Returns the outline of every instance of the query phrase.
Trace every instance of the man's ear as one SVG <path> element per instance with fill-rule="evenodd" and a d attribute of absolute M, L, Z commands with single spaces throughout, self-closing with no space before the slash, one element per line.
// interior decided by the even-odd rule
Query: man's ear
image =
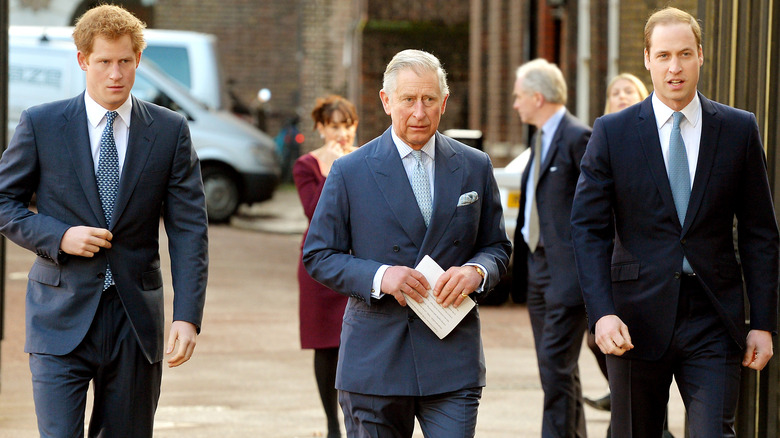
<path fill-rule="evenodd" d="M 382 103 L 384 109 L 387 115 L 391 115 L 390 100 L 390 96 L 385 93 L 384 89 L 383 89 L 379 91 L 380 97 L 380 99 Z"/>
<path fill-rule="evenodd" d="M 87 71 L 88 63 L 87 58 L 80 50 L 77 54 L 77 60 L 80 67 L 83 71 Z"/>

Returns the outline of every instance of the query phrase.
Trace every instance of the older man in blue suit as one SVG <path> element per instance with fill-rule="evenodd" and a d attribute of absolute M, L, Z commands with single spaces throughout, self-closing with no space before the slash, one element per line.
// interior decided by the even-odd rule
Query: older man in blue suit
<path fill-rule="evenodd" d="M 761 371 L 773 355 L 772 336 L 777 332 L 779 236 L 766 170 L 766 161 L 754 115 L 714 102 L 697 92 L 700 67 L 704 61 L 699 23 L 688 13 L 672 7 L 653 13 L 645 27 L 645 65 L 652 77 L 654 92 L 645 101 L 597 120 L 583 159 L 572 211 L 572 227 L 578 271 L 589 316 L 600 349 L 606 354 L 612 401 L 612 434 L 617 437 L 660 437 L 672 378 L 676 381 L 688 413 L 690 437 L 733 437 L 741 365 Z M 738 220 L 738 261 L 734 248 L 733 221 Z M 749 331 L 745 323 L 745 294 L 749 301 Z"/>
<path fill-rule="evenodd" d="M 39 430 L 42 437 L 83 437 L 87 388 L 93 380 L 94 402 L 88 436 L 151 437 L 160 389 L 163 353 L 172 353 L 167 365 L 177 367 L 192 356 L 202 317 L 207 277 L 207 225 L 205 201 L 197 157 L 192 147 L 185 118 L 169 110 L 135 99 L 130 94 L 143 47 L 143 23 L 119 6 L 101 6 L 87 12 L 78 22 L 74 32 L 79 64 L 86 73 L 87 91 L 74 98 L 34 107 L 24 112 L 9 146 L 0 161 L 0 231 L 13 242 L 38 254 L 29 274 L 26 302 L 26 346 L 29 358 Z M 164 339 L 163 283 L 158 245 L 161 215 L 167 232 L 175 294 L 172 325 L 166 346 Z M 35 193 L 37 212 L 27 209 Z"/>
<path fill-rule="evenodd" d="M 336 384 L 339 391 L 349 437 L 412 437 L 416 416 L 426 437 L 474 437 L 481 388 L 485 385 L 485 367 L 477 308 L 472 309 L 454 330 L 441 340 L 407 307 L 407 300 L 422 301 L 430 289 L 442 306 L 459 306 L 472 293 L 486 293 L 497 283 L 506 269 L 511 248 L 503 226 L 499 196 L 488 155 L 436 132 L 449 94 L 445 74 L 437 58 L 424 51 L 406 50 L 397 54 L 387 66 L 380 97 L 386 113 L 392 117 L 392 128 L 354 152 L 336 161 L 327 179 L 304 248 L 304 263 L 314 278 L 333 289 L 351 297 L 345 311 Z M 428 254 L 446 270 L 435 284 L 429 284 L 421 273 L 412 268 Z"/>

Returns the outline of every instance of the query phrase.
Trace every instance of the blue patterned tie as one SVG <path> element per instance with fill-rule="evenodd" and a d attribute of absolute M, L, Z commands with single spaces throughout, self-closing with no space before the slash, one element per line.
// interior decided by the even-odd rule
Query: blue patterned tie
<path fill-rule="evenodd" d="M 412 154 L 416 161 L 412 174 L 412 188 L 418 203 L 421 212 L 423 216 L 426 227 L 429 225 L 432 213 L 432 198 L 430 186 L 430 181 L 425 167 L 422 162 L 422 151 L 413 149 Z"/>
<path fill-rule="evenodd" d="M 684 115 L 680 112 L 673 112 L 673 125 L 670 138 L 669 149 L 669 176 L 670 184 L 679 221 L 682 227 L 684 223 L 689 201 L 691 189 L 691 184 L 689 166 L 686 149 L 681 134 L 680 123 Z M 687 259 L 683 257 L 683 272 L 688 273 L 694 273 Z"/>
<path fill-rule="evenodd" d="M 108 111 L 105 116 L 107 121 L 100 140 L 100 151 L 98 164 L 98 168 L 96 176 L 99 194 L 106 221 L 107 227 L 111 227 L 111 221 L 119 183 L 119 161 L 114 136 L 113 123 L 118 114 L 116 111 Z M 104 290 L 113 284 L 113 276 L 110 268 L 107 264 L 104 281 Z"/>

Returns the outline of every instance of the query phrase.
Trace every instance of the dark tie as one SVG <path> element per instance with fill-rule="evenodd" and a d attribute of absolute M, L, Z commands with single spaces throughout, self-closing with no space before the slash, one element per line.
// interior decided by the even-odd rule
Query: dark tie
<path fill-rule="evenodd" d="M 413 149 L 412 154 L 416 161 L 412 174 L 412 188 L 416 198 L 425 223 L 426 227 L 429 225 L 432 213 L 432 198 L 430 186 L 430 181 L 425 167 L 422 162 L 422 151 Z"/>
<path fill-rule="evenodd" d="M 669 176 L 670 184 L 679 221 L 682 227 L 683 226 L 689 202 L 691 189 L 689 165 L 685 146 L 681 134 L 680 123 L 684 116 L 682 112 L 673 112 L 673 125 L 670 138 L 669 149 Z M 683 272 L 688 273 L 694 273 L 687 259 L 683 257 Z"/>
<path fill-rule="evenodd" d="M 107 121 L 100 140 L 100 151 L 98 164 L 98 168 L 96 176 L 99 194 L 106 222 L 108 228 L 110 228 L 113 211 L 119 183 L 119 170 L 118 155 L 114 137 L 113 123 L 118 113 L 114 111 L 108 111 L 105 116 Z M 110 266 L 107 266 L 104 281 L 104 290 L 113 284 L 113 278 Z"/>
<path fill-rule="evenodd" d="M 540 229 L 539 218 L 536 200 L 536 192 L 540 173 L 542 137 L 542 131 L 540 130 L 535 137 L 534 148 L 534 158 L 532 163 L 533 175 L 533 187 L 531 193 L 529 193 L 531 202 L 531 207 L 528 226 L 528 246 L 532 253 L 536 250 L 540 240 Z"/>

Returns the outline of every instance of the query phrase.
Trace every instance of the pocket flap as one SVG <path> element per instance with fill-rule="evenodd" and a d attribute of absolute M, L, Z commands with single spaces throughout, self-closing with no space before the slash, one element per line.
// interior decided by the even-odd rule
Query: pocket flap
<path fill-rule="evenodd" d="M 52 286 L 59 286 L 60 282 L 60 268 L 54 263 L 44 261 L 38 257 L 28 273 L 28 279 L 44 284 Z"/>
<path fill-rule="evenodd" d="M 152 290 L 160 288 L 163 286 L 162 274 L 160 269 L 144 272 L 142 275 L 142 286 L 144 290 Z"/>
<path fill-rule="evenodd" d="M 611 278 L 613 282 L 621 281 L 636 280 L 638 279 L 640 266 L 639 263 L 633 263 L 629 264 L 612 265 L 611 270 Z"/>

